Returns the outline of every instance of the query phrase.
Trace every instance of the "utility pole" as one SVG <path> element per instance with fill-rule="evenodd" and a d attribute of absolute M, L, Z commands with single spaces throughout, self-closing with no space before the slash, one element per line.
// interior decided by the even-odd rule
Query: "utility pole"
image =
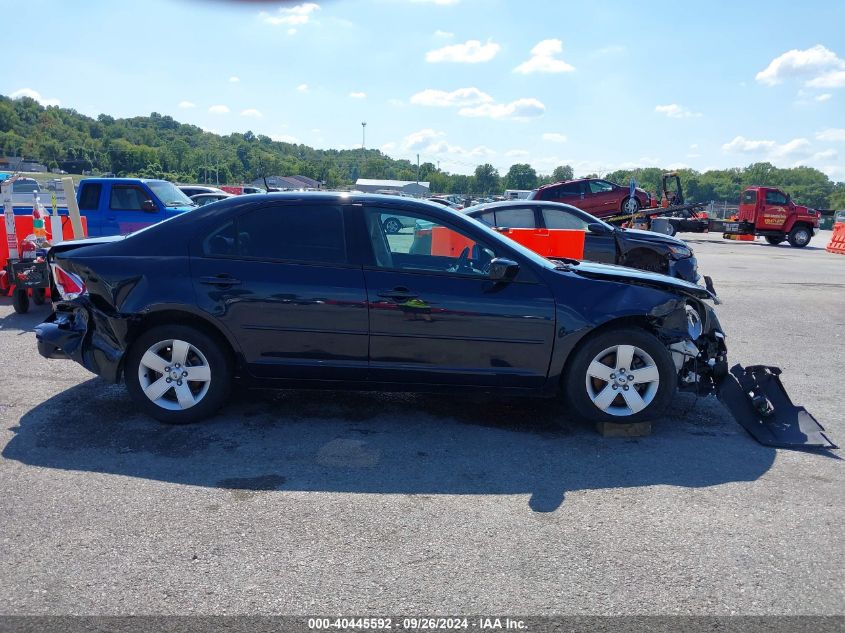
<path fill-rule="evenodd" d="M 417 156 L 417 175 L 416 180 L 417 184 L 419 184 L 420 166 L 420 158 L 418 153 Z"/>
<path fill-rule="evenodd" d="M 362 128 L 362 151 L 365 150 L 365 131 L 367 123 L 365 122 L 361 122 Z"/>

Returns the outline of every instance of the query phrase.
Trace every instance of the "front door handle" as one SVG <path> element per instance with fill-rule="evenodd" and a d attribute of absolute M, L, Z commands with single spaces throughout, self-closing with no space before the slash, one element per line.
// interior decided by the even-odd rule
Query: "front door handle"
<path fill-rule="evenodd" d="M 241 281 L 229 275 L 222 274 L 215 276 L 206 276 L 200 278 L 200 282 L 207 285 L 226 286 L 239 285 Z"/>
<path fill-rule="evenodd" d="M 379 297 L 396 300 L 407 300 L 417 298 L 417 294 L 410 291 L 404 287 L 397 287 L 392 290 L 386 290 L 378 293 Z"/>

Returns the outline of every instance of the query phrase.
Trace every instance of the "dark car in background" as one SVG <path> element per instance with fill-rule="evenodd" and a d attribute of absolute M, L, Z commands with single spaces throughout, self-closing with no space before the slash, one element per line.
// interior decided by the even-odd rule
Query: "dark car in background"
<path fill-rule="evenodd" d="M 414 391 L 483 392 L 554 397 L 562 393 L 571 411 L 591 420 L 632 422 L 657 416 L 680 388 L 700 391 L 725 375 L 727 359 L 721 327 L 707 300 L 714 298 L 706 289 L 667 276 L 602 264 L 552 262 L 509 240 L 483 223 L 439 205 L 403 198 L 361 194 L 292 193 L 232 197 L 128 235 L 61 243 L 47 253 L 58 298 L 53 315 L 36 328 L 39 351 L 48 358 L 70 358 L 113 383 L 122 379 L 141 410 L 167 423 L 183 423 L 205 418 L 226 402 L 234 377 L 251 386 Z M 428 248 L 412 233 L 388 234 L 383 224 L 389 216 L 429 225 Z"/>
<path fill-rule="evenodd" d="M 583 259 L 608 264 L 617 264 L 670 275 L 695 284 L 700 278 L 697 267 L 697 261 L 691 248 L 683 240 L 652 232 L 614 227 L 585 212 L 570 205 L 532 200 L 501 202 L 477 205 L 464 210 L 466 214 L 519 240 L 509 229 L 532 229 L 541 233 L 558 230 L 569 230 L 584 231 Z M 560 253 L 558 257 L 567 257 L 569 253 Z"/>
<path fill-rule="evenodd" d="M 232 197 L 234 195 L 223 191 L 213 193 L 200 193 L 189 197 L 197 206 L 204 206 L 208 204 Z"/>
<path fill-rule="evenodd" d="M 632 197 L 629 187 L 616 184 L 606 180 L 595 178 L 584 178 L 558 182 L 542 186 L 530 193 L 529 199 L 566 203 L 588 212 L 599 218 L 608 217 L 625 213 L 635 213 L 641 209 L 651 207 L 652 199 L 651 194 L 637 187 Z"/>

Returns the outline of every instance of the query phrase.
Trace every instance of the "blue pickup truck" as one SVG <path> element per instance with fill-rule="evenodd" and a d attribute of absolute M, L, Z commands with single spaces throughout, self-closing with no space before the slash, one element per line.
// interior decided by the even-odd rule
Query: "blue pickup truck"
<path fill-rule="evenodd" d="M 125 234 L 196 208 L 196 204 L 187 197 L 171 182 L 161 180 L 130 178 L 88 178 L 81 181 L 77 193 L 77 200 L 81 214 L 87 218 L 88 233 L 90 237 Z"/>

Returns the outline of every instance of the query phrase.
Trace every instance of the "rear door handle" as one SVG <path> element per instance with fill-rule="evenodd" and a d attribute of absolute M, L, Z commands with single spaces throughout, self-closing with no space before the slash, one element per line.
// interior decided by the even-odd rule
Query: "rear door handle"
<path fill-rule="evenodd" d="M 418 297 L 417 294 L 410 291 L 404 287 L 397 287 L 392 290 L 383 291 L 378 293 L 379 297 L 397 300 L 406 300 Z"/>
<path fill-rule="evenodd" d="M 216 276 L 206 276 L 200 278 L 200 282 L 204 284 L 220 286 L 229 286 L 241 284 L 241 281 L 229 275 L 218 275 Z"/>

